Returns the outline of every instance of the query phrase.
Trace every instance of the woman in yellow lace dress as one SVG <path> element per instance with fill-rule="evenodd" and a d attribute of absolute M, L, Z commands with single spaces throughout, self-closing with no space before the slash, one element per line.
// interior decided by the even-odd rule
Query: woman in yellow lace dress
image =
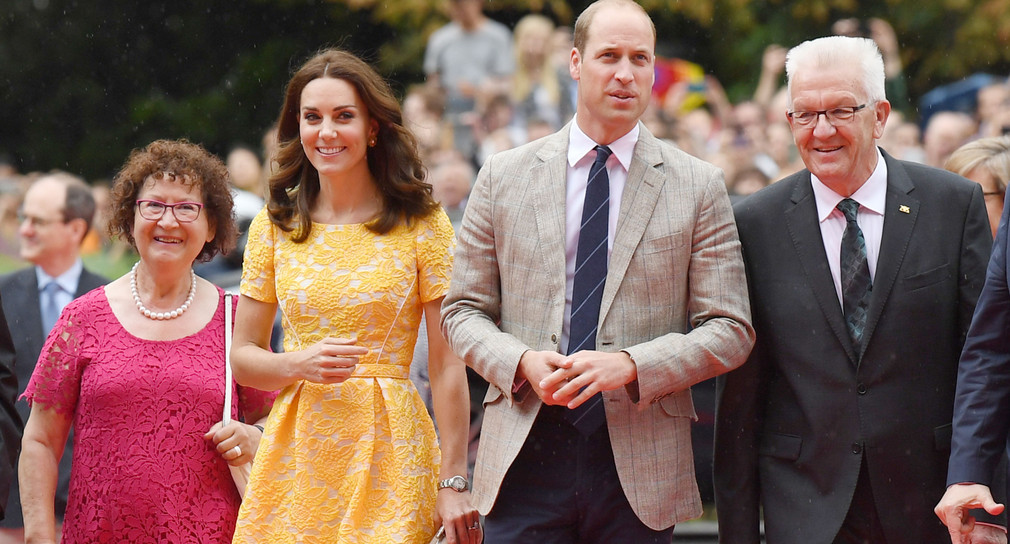
<path fill-rule="evenodd" d="M 234 543 L 426 543 L 443 524 L 449 541 L 477 544 L 481 538 L 478 516 L 465 487 L 447 482 L 465 483 L 468 406 L 465 365 L 449 350 L 439 331 L 439 308 L 450 278 L 454 237 L 448 219 L 431 197 L 412 135 L 403 127 L 399 106 L 387 84 L 363 61 L 343 51 L 327 50 L 307 61 L 290 80 L 278 124 L 278 167 L 271 180 L 269 205 L 255 218 L 249 230 L 232 356 L 235 378 L 241 384 L 267 390 L 282 389 L 271 411 L 236 527 Z M 429 368 L 441 449 L 425 407 L 407 374 L 422 316 L 429 332 Z M 279 307 L 283 319 L 284 353 L 269 352 L 270 328 Z"/>

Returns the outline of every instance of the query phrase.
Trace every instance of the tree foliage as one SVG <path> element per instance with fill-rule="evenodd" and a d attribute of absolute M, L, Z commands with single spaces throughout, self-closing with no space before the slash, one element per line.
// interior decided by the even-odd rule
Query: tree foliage
<path fill-rule="evenodd" d="M 167 2 L 52 0 L 4 0 L 0 21 L 0 80 L 5 92 L 0 114 L 0 148 L 22 171 L 64 168 L 93 178 L 111 176 L 130 150 L 157 138 L 186 137 L 222 154 L 235 142 L 258 146 L 262 132 L 275 120 L 284 86 L 294 66 L 323 45 L 341 45 L 373 61 L 399 91 L 422 79 L 421 63 L 427 36 L 447 20 L 443 0 L 182 0 Z M 657 23 L 660 54 L 696 61 L 721 80 L 735 101 L 749 96 L 756 81 L 763 49 L 772 42 L 788 46 L 830 33 L 830 24 L 839 17 L 881 17 L 891 22 L 899 37 L 910 93 L 913 99 L 932 88 L 981 71 L 1005 76 L 1010 70 L 1010 0 L 639 0 Z M 526 13 L 539 12 L 569 26 L 588 0 L 488 0 L 487 13 L 510 26 Z"/>

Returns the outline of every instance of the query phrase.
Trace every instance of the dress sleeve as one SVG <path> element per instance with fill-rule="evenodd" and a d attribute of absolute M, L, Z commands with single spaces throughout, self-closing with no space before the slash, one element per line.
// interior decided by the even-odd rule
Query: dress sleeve
<path fill-rule="evenodd" d="M 249 424 L 254 423 L 246 418 L 246 414 L 265 414 L 270 411 L 279 391 L 263 391 L 250 387 L 238 386 L 238 402 L 240 410 L 245 422 Z"/>
<path fill-rule="evenodd" d="M 85 336 L 90 334 L 87 316 L 83 314 L 83 299 L 71 303 L 63 312 L 46 340 L 31 378 L 22 397 L 32 406 L 37 403 L 69 417 L 73 416 L 79 398 L 84 359 L 81 348 L 85 341 Z"/>
<path fill-rule="evenodd" d="M 419 290 L 421 302 L 426 303 L 445 296 L 447 292 L 452 271 L 453 258 L 456 241 L 452 226 L 445 212 L 440 208 L 422 221 L 418 227 L 417 238 L 417 257 Z"/>
<path fill-rule="evenodd" d="M 248 238 L 243 259 L 243 272 L 240 287 L 240 293 L 253 299 L 263 302 L 273 303 L 277 301 L 276 292 L 274 259 L 277 229 L 270 221 L 265 207 L 254 218 L 249 228 Z"/>

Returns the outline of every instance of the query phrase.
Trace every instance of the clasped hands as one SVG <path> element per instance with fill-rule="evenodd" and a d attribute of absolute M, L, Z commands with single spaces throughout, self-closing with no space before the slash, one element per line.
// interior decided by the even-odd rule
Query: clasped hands
<path fill-rule="evenodd" d="M 991 515 L 998 515 L 1003 511 L 1004 505 L 995 502 L 987 486 L 971 483 L 973 484 L 954 484 L 948 487 L 944 495 L 933 511 L 947 527 L 953 544 L 1005 544 L 1007 540 L 1006 533 L 1001 529 L 987 524 L 976 524 L 974 517 L 968 512 L 972 509 L 982 508 Z"/>
<path fill-rule="evenodd" d="M 519 362 L 518 377 L 526 379 L 534 391 L 545 404 L 563 406 L 573 410 L 598 392 L 616 389 L 637 379 L 637 367 L 628 354 L 623 352 L 580 351 L 570 356 L 551 351 L 537 351 L 529 350 L 524 353 Z"/>

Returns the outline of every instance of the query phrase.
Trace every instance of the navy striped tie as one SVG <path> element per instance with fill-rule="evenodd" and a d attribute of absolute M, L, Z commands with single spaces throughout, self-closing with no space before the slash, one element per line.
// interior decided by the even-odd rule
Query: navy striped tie
<path fill-rule="evenodd" d="M 612 152 L 607 146 L 596 146 L 596 159 L 590 169 L 578 243 L 569 332 L 568 355 L 583 350 L 596 350 L 597 329 L 608 264 L 609 186 L 609 179 L 605 164 Z M 597 393 L 577 408 L 566 412 L 569 421 L 583 434 L 589 435 L 605 422 L 606 418 L 601 394 Z"/>
<path fill-rule="evenodd" d="M 852 199 L 846 198 L 836 206 L 845 215 L 847 223 L 841 240 L 840 259 L 840 271 L 843 311 L 854 349 L 858 355 L 862 353 L 863 335 L 867 319 L 867 312 L 872 287 L 869 270 L 864 236 L 856 221 L 859 203 Z"/>

